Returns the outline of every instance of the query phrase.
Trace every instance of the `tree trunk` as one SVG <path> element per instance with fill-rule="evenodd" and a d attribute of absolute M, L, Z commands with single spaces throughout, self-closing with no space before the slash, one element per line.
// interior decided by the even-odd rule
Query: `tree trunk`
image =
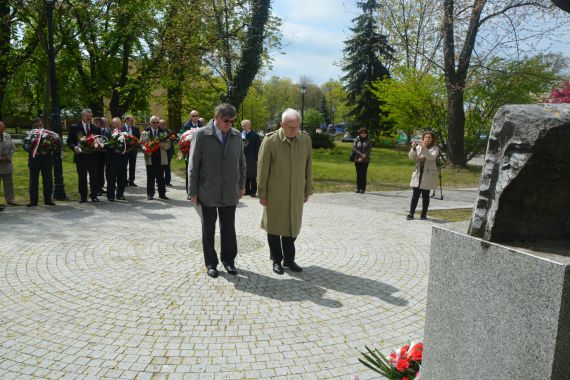
<path fill-rule="evenodd" d="M 234 74 L 232 78 L 228 78 L 228 87 L 227 92 L 223 99 L 226 102 L 232 104 L 236 109 L 240 107 L 251 85 L 261 66 L 261 55 L 263 51 L 264 34 L 269 15 L 270 4 L 270 0 L 254 0 L 252 6 L 252 22 L 248 29 L 245 43 L 241 53 L 240 59 Z"/>
<path fill-rule="evenodd" d="M 448 119 L 448 141 L 447 152 L 449 161 L 456 166 L 465 166 L 466 160 L 464 149 L 464 134 L 465 122 L 464 99 L 464 87 L 459 84 L 450 84 L 447 89 Z"/>
<path fill-rule="evenodd" d="M 9 2 L 5 0 L 0 0 L 0 120 L 3 120 L 3 105 L 8 77 L 8 67 L 10 54 L 11 42 L 10 35 L 11 37 L 11 29 L 12 23 L 11 23 Z"/>
<path fill-rule="evenodd" d="M 181 82 L 176 82 L 178 83 L 174 86 L 167 88 L 167 101 L 168 123 L 169 128 L 173 131 L 177 131 L 180 129 L 182 120 L 182 93 Z"/>

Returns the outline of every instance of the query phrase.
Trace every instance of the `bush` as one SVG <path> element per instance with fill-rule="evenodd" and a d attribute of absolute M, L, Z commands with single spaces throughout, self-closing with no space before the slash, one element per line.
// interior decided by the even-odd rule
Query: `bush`
<path fill-rule="evenodd" d="M 321 148 L 330 149 L 334 147 L 335 145 L 333 141 L 333 137 L 331 135 L 322 133 L 315 133 L 311 134 L 312 143 L 312 147 L 313 149 L 317 149 Z"/>

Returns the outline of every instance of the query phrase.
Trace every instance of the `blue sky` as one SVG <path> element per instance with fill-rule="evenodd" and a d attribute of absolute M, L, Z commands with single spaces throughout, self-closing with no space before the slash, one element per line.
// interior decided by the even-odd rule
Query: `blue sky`
<path fill-rule="evenodd" d="M 274 61 L 272 71 L 266 73 L 267 78 L 272 76 L 287 77 L 298 83 L 300 76 L 308 76 L 317 84 L 322 84 L 331 79 L 338 79 L 343 74 L 338 64 L 342 57 L 344 42 L 349 36 L 353 18 L 359 15 L 354 0 L 275 0 L 272 4 L 273 13 L 283 20 L 282 31 L 282 49 L 286 54 L 273 53 Z"/>
<path fill-rule="evenodd" d="M 282 31 L 282 51 L 287 54 L 273 53 L 273 70 L 264 73 L 266 78 L 273 76 L 287 77 L 298 83 L 301 76 L 307 76 L 320 85 L 331 79 L 338 79 L 344 74 L 339 66 L 345 41 L 351 34 L 352 19 L 359 15 L 359 11 L 356 5 L 356 0 L 273 0 L 272 5 L 273 13 L 283 20 Z M 548 36 L 538 45 L 542 51 L 561 52 L 568 56 L 570 55 L 570 27 L 566 27 L 555 35 Z M 568 25 L 570 25 L 570 15 L 568 15 Z"/>

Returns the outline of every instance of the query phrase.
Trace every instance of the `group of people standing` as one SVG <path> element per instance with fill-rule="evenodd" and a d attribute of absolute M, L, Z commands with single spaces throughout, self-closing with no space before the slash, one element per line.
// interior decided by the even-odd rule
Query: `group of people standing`
<path fill-rule="evenodd" d="M 189 157 L 188 174 L 188 196 L 201 215 L 203 252 L 208 276 L 215 278 L 219 275 L 217 267 L 220 261 L 227 272 L 234 275 L 238 273 L 235 263 L 237 255 L 237 241 L 235 229 L 235 214 L 238 201 L 246 192 L 246 183 L 249 177 L 249 195 L 254 196 L 257 190 L 260 204 L 264 207 L 261 227 L 266 231 L 274 273 L 283 274 L 285 266 L 293 271 L 302 271 L 295 261 L 295 240 L 300 232 L 304 204 L 312 193 L 312 146 L 310 136 L 300 130 L 301 117 L 298 111 L 288 108 L 282 115 L 281 126 L 277 131 L 267 134 L 260 146 L 258 155 L 248 160 L 244 152 L 250 145 L 255 149 L 257 139 L 253 135 L 246 139 L 250 129 L 244 128 L 244 137 L 237 129 L 231 128 L 237 117 L 236 109 L 231 104 L 221 104 L 216 107 L 214 119 L 194 134 Z M 218 217 L 220 221 L 221 249 L 219 260 L 214 244 L 216 224 Z M 256 167 L 256 179 L 253 175 L 252 167 Z"/>
<path fill-rule="evenodd" d="M 143 143 L 145 138 L 157 138 L 171 133 L 167 128 L 166 121 L 154 115 L 150 119 L 150 125 L 143 134 L 138 127 L 134 125 L 134 119 L 131 115 L 125 118 L 124 125 L 120 118 L 116 117 L 111 120 L 110 126 L 104 117 L 94 117 L 90 109 L 84 109 L 81 114 L 81 122 L 71 126 L 67 140 L 67 144 L 74 153 L 74 161 L 78 175 L 78 190 L 80 197 L 79 203 L 85 203 L 90 198 L 92 202 L 101 202 L 97 197 L 106 194 L 108 201 L 125 200 L 124 193 L 126 187 L 139 187 L 135 182 L 137 157 L 138 153 L 136 149 L 121 151 L 110 147 L 94 152 L 82 150 L 80 142 L 82 138 L 92 135 L 109 139 L 115 130 L 134 137 Z M 157 186 L 160 199 L 169 199 L 166 195 L 166 186 L 170 184 L 170 164 L 173 154 L 173 147 L 166 141 L 157 151 L 144 156 L 147 176 L 147 199 L 152 200 Z M 104 187 L 105 181 L 107 185 L 106 191 Z"/>

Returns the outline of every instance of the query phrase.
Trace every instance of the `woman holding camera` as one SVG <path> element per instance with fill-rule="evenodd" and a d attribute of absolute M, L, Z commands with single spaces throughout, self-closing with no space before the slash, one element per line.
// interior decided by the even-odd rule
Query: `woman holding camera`
<path fill-rule="evenodd" d="M 368 136 L 368 132 L 366 128 L 360 128 L 358 132 L 359 136 L 355 139 L 352 152 L 352 156 L 354 159 L 357 177 L 357 189 L 356 193 L 364 193 L 366 189 L 367 170 L 370 160 L 370 155 L 372 147 L 372 143 Z"/>
<path fill-rule="evenodd" d="M 413 193 L 410 207 L 410 211 L 407 217 L 408 221 L 414 219 L 414 215 L 421 193 L 422 199 L 422 210 L 420 219 L 427 219 L 427 214 L 430 198 L 429 199 L 430 190 L 437 188 L 437 166 L 436 161 L 439 151 L 436 141 L 436 136 L 432 131 L 427 131 L 422 134 L 422 139 L 418 145 L 414 140 L 412 144 L 408 157 L 416 162 L 414 171 L 412 175 L 410 186 L 412 187 Z"/>

